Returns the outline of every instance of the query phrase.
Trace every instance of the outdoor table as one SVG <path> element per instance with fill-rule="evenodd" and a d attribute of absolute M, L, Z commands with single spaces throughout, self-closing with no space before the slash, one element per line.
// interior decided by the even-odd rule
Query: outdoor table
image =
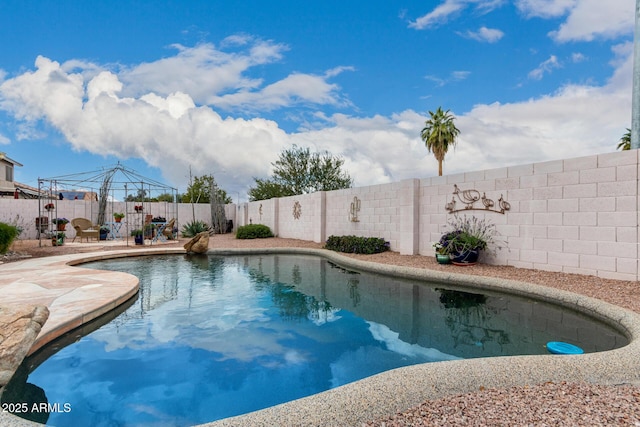
<path fill-rule="evenodd" d="M 106 222 L 105 225 L 109 227 L 109 233 L 107 237 L 109 240 L 113 240 L 122 239 L 121 233 L 120 231 L 122 227 L 123 223 L 124 222 Z"/>

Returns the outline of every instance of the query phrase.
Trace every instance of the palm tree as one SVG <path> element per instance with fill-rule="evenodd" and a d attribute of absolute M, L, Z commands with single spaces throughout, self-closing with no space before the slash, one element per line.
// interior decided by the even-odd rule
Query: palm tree
<path fill-rule="evenodd" d="M 439 106 L 435 113 L 429 111 L 431 118 L 425 122 L 425 126 L 421 132 L 421 137 L 428 151 L 433 153 L 439 164 L 439 176 L 442 176 L 442 164 L 445 156 L 450 146 L 455 147 L 456 139 L 460 132 L 456 127 L 454 123 L 454 117 L 449 114 L 450 109 L 445 112 Z"/>
<path fill-rule="evenodd" d="M 631 148 L 631 129 L 627 128 L 627 131 L 620 140 L 620 142 L 617 147 L 617 149 L 619 149 L 623 151 L 626 150 L 630 150 Z"/>

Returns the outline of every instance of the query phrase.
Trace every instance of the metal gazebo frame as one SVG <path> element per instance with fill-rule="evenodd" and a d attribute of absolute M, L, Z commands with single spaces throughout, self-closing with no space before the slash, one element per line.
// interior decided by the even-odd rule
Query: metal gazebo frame
<path fill-rule="evenodd" d="M 53 212 L 57 212 L 58 202 L 63 199 L 63 193 L 69 193 L 69 188 L 73 188 L 72 193 L 88 195 L 90 200 L 98 202 L 96 225 L 102 225 L 106 224 L 107 212 L 113 215 L 115 202 L 125 203 L 126 215 L 134 216 L 145 210 L 145 205 L 150 204 L 153 194 L 170 194 L 172 201 L 167 203 L 164 216 L 178 219 L 177 199 L 178 195 L 177 189 L 153 179 L 141 175 L 133 170 L 119 163 L 112 167 L 90 172 L 85 172 L 49 178 L 38 178 L 39 201 L 38 206 L 38 216 L 36 220 L 37 236 L 41 247 L 43 234 L 48 237 L 53 233 L 51 217 Z M 144 221 L 144 215 L 137 215 L 140 224 L 127 221 L 125 229 L 126 245 L 129 246 L 129 238 L 130 224 L 143 229 Z M 90 203 L 90 214 L 92 222 L 94 217 L 94 203 Z M 134 206 L 142 206 L 142 211 L 134 211 Z M 135 196 L 134 201 L 128 200 L 131 193 Z M 122 197 L 122 201 L 116 201 L 117 197 Z"/>

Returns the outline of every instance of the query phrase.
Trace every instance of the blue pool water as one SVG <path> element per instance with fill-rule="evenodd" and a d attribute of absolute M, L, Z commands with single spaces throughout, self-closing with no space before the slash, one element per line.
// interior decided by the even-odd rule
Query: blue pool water
<path fill-rule="evenodd" d="M 119 259 L 86 264 L 82 267 L 131 272 L 140 278 L 140 294 L 111 318 L 85 327 L 28 359 L 2 396 L 3 402 L 45 402 L 60 410 L 31 414 L 32 419 L 58 426 L 187 426 L 250 412 L 336 387 L 384 371 L 413 364 L 463 358 L 546 353 L 544 344 L 549 341 L 570 341 L 589 352 L 625 346 L 626 340 L 610 328 L 574 312 L 559 307 L 512 296 L 471 293 L 344 269 L 318 257 L 291 255 L 207 257 L 160 256 Z"/>

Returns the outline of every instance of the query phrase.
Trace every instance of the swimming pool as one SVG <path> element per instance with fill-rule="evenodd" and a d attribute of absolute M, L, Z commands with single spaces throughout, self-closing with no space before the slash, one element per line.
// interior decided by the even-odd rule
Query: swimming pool
<path fill-rule="evenodd" d="M 175 256 L 131 258 L 91 264 L 87 267 L 135 272 L 142 280 L 138 299 L 113 321 L 46 360 L 29 377 L 29 382 L 43 389 L 50 403 L 69 403 L 73 411 L 51 414 L 49 422 L 56 425 L 82 425 L 119 422 L 136 424 L 189 425 L 243 413 L 318 392 L 395 367 L 432 361 L 517 354 L 545 354 L 544 343 L 551 340 L 567 340 L 581 345 L 587 352 L 616 348 L 626 344 L 626 339 L 608 327 L 569 310 L 531 300 L 487 293 L 466 292 L 344 269 L 319 257 L 279 255 L 188 257 Z"/>

